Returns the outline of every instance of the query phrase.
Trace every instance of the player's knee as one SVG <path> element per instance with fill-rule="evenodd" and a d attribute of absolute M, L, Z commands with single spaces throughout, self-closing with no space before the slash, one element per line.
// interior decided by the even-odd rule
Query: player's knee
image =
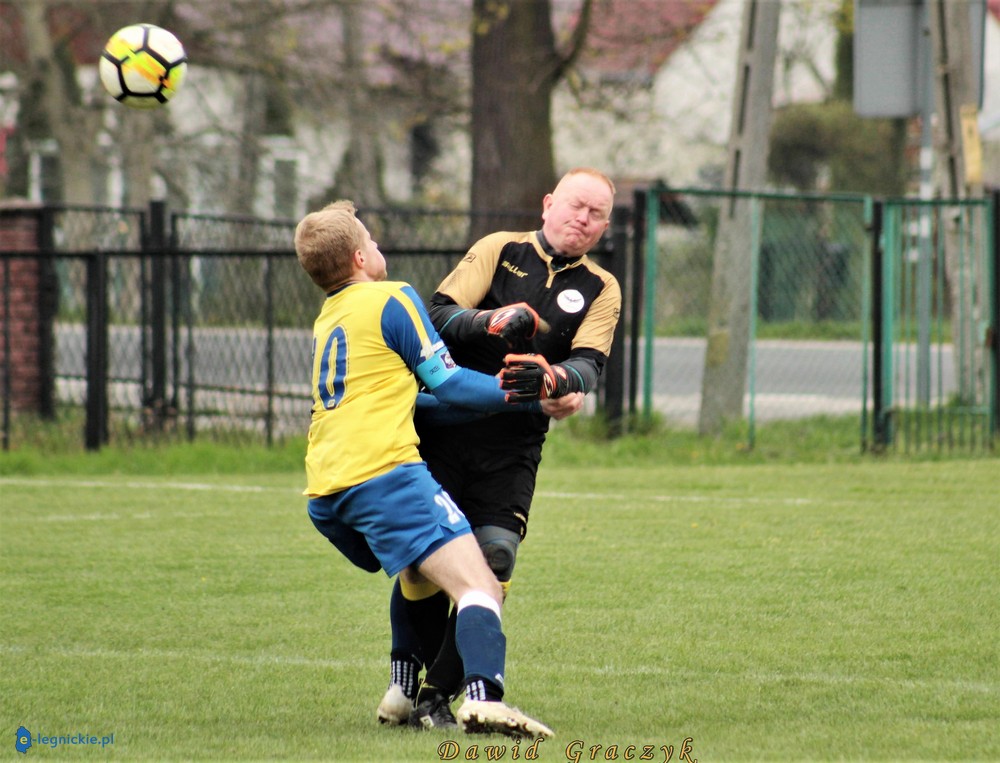
<path fill-rule="evenodd" d="M 510 581 L 514 570 L 519 540 L 519 534 L 502 528 L 490 525 L 474 529 L 475 535 L 488 565 L 504 589 L 504 595 Z"/>

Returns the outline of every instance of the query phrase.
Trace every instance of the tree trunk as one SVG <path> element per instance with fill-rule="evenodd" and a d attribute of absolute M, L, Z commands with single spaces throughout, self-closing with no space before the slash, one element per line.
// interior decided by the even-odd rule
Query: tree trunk
<path fill-rule="evenodd" d="M 492 0 L 474 0 L 472 58 L 472 142 L 473 154 L 471 208 L 484 211 L 540 210 L 542 199 L 553 187 L 556 181 L 552 144 L 551 105 L 552 93 L 560 75 L 562 61 L 557 54 L 551 20 L 549 0 L 520 0 L 516 2 L 496 2 Z M 472 238 L 503 228 L 523 229 L 523 217 L 491 218 L 473 222 Z"/>
<path fill-rule="evenodd" d="M 122 201 L 127 207 L 146 208 L 152 196 L 151 182 L 155 167 L 156 125 L 158 120 L 166 120 L 166 116 L 153 112 L 134 111 L 126 107 L 122 107 L 117 110 L 117 143 L 123 153 L 121 157 L 124 183 L 124 196 Z M 112 203 L 119 203 L 116 198 Z"/>
<path fill-rule="evenodd" d="M 344 83 L 348 105 L 347 112 L 350 133 L 347 148 L 334 185 L 337 196 L 352 199 L 359 208 L 382 206 L 385 196 L 381 175 L 381 159 L 377 139 L 377 131 L 372 128 L 371 121 L 375 112 L 368 91 L 365 64 L 363 60 L 364 38 L 360 15 L 360 4 L 349 2 L 341 6 L 342 22 L 342 39 L 344 58 Z"/>
<path fill-rule="evenodd" d="M 22 11 L 26 41 L 34 79 L 31 86 L 36 89 L 41 100 L 49 134 L 58 144 L 61 178 L 62 202 L 83 204 L 92 202 L 91 161 L 100 122 L 100 112 L 81 105 L 79 94 L 72 91 L 69 85 L 76 73 L 67 53 L 63 60 L 52 41 L 47 21 L 47 3 L 43 0 L 25 0 Z"/>

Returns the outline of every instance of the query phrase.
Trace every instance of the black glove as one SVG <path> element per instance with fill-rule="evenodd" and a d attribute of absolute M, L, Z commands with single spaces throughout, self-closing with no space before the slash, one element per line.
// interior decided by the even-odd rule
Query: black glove
<path fill-rule="evenodd" d="M 508 391 L 507 402 L 529 402 L 534 400 L 556 398 L 566 395 L 570 392 L 569 378 L 565 369 L 558 364 L 550 365 L 542 355 L 534 354 L 507 354 L 505 358 L 505 366 L 500 372 L 501 388 Z"/>
<path fill-rule="evenodd" d="M 502 338 L 509 346 L 513 345 L 515 339 L 532 339 L 538 330 L 540 318 L 536 311 L 526 303 L 520 302 L 492 310 L 479 311 L 473 319 L 473 324 L 490 335 Z"/>

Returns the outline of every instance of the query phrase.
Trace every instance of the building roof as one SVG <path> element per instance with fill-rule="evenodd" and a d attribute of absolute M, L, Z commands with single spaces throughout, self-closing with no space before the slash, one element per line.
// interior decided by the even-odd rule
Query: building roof
<path fill-rule="evenodd" d="M 651 77 L 659 70 L 674 51 L 680 48 L 716 5 L 718 0 L 598 0 L 594 5 L 586 46 L 580 61 L 581 68 L 596 71 L 607 77 Z"/>

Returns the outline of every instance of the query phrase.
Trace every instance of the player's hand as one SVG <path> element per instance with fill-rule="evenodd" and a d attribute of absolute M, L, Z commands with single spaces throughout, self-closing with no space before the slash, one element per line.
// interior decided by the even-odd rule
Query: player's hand
<path fill-rule="evenodd" d="M 507 354 L 505 358 L 505 366 L 500 372 L 501 388 L 509 391 L 507 398 L 509 402 L 522 402 L 562 397 L 570 391 L 568 375 L 565 369 L 558 364 L 550 365 L 542 355 L 534 354 Z"/>
<path fill-rule="evenodd" d="M 566 395 L 558 398 L 541 400 L 541 405 L 542 413 L 557 421 L 565 419 L 581 410 L 583 406 L 585 395 L 581 392 L 571 392 Z"/>
<path fill-rule="evenodd" d="M 520 302 L 492 310 L 479 311 L 474 319 L 475 324 L 481 327 L 488 335 L 501 337 L 506 343 L 511 347 L 516 339 L 530 339 L 534 337 L 539 328 L 540 318 L 537 312 L 526 303 Z"/>

